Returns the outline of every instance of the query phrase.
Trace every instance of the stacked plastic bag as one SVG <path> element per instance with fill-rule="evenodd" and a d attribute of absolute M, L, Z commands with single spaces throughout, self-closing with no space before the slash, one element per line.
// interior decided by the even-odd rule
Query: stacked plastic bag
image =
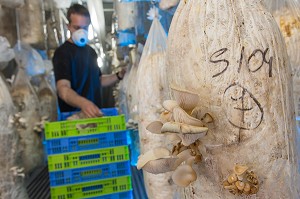
<path fill-rule="evenodd" d="M 214 198 L 231 199 L 244 197 L 249 198 L 285 198 L 296 199 L 300 198 L 296 155 L 297 151 L 295 143 L 296 135 L 291 74 L 291 69 L 284 40 L 275 20 L 265 8 L 260 0 L 235 1 L 229 0 L 213 0 L 207 1 L 188 0 L 181 1 L 174 16 L 168 38 L 167 63 L 168 83 L 181 89 L 198 94 L 199 98 L 196 110 L 200 110 L 199 119 L 201 119 L 201 113 L 210 112 L 213 118 L 213 123 L 209 125 L 207 134 L 201 141 L 201 147 L 203 155 L 203 163 L 193 166 L 199 178 L 188 187 L 182 190 L 182 198 Z M 236 164 L 246 165 L 250 170 L 246 172 L 248 179 L 240 178 L 238 170 L 231 176 Z M 254 182 L 256 187 L 250 189 L 245 183 L 249 180 Z M 186 97 L 185 104 L 190 101 Z M 241 179 L 243 183 L 235 183 Z M 258 181 L 252 181 L 257 177 Z"/>
<path fill-rule="evenodd" d="M 141 153 L 144 153 L 156 147 L 163 146 L 165 143 L 165 139 L 160 136 L 155 135 L 145 129 L 151 122 L 158 119 L 162 110 L 162 101 L 167 98 L 168 92 L 166 81 L 166 70 L 165 57 L 167 36 L 162 26 L 159 21 L 158 9 L 154 7 L 149 10 L 148 19 L 153 20 L 137 72 L 137 80 L 139 121 L 139 130 Z M 172 199 L 175 191 L 175 186 L 169 183 L 168 179 L 172 178 L 170 173 L 156 175 L 144 172 L 145 185 L 147 192 L 149 198 L 154 199 Z"/>

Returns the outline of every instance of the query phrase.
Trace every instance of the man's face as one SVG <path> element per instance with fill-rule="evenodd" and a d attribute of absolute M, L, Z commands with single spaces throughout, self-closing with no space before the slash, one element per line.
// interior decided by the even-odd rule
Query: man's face
<path fill-rule="evenodd" d="M 88 31 L 88 28 L 90 24 L 90 20 L 89 18 L 82 15 L 76 14 L 71 14 L 70 18 L 71 20 L 71 21 L 68 26 L 69 30 L 70 30 L 71 34 L 76 31 L 80 29 L 84 29 Z"/>

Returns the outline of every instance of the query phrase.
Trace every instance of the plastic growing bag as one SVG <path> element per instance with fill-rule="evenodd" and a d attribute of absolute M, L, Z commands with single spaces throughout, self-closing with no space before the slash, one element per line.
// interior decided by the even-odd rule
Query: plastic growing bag
<path fill-rule="evenodd" d="M 8 62 L 14 58 L 15 56 L 13 49 L 10 48 L 10 45 L 8 41 L 5 37 L 0 36 L 0 70 L 3 70 L 6 66 L 7 62 Z"/>
<path fill-rule="evenodd" d="M 23 180 L 17 176 L 13 176 L 13 171 L 12 173 L 11 168 L 15 167 L 20 168 L 21 166 L 18 161 L 19 143 L 18 135 L 16 134 L 16 130 L 12 124 L 10 124 L 10 119 L 14 115 L 15 111 L 13 102 L 7 86 L 3 77 L 0 73 L 0 105 L 1 109 L 0 114 L 0 138 L 1 142 L 0 149 L 0 192 L 1 198 L 7 198 L 26 199 L 28 198 Z"/>
<path fill-rule="evenodd" d="M 245 198 L 280 198 L 299 199 L 299 186 L 297 181 L 298 175 L 297 169 L 295 140 L 296 135 L 291 76 L 291 70 L 284 41 L 275 20 L 259 0 L 213 0 L 207 1 L 188 0 L 181 1 L 177 9 L 170 28 L 168 40 L 167 59 L 168 83 L 180 89 L 195 93 L 199 96 L 199 101 L 189 101 L 187 95 L 181 92 L 173 92 L 173 96 L 181 96 L 185 99 L 184 104 L 194 103 L 198 106 L 193 110 L 200 113 L 194 116 L 202 120 L 202 113 L 209 112 L 214 120 L 208 126 L 207 135 L 201 139 L 201 152 L 203 156 L 202 163 L 192 165 L 197 174 L 197 180 L 181 192 L 184 198 L 220 198 L 224 199 Z M 247 173 L 248 178 L 229 178 L 232 173 L 236 164 L 246 165 L 251 169 Z M 252 182 L 258 186 L 248 191 L 248 186 L 240 191 L 234 182 L 240 180 L 253 180 L 255 175 L 259 180 Z M 243 193 L 243 196 L 231 194 Z"/>
<path fill-rule="evenodd" d="M 30 171 L 36 167 L 36 166 L 40 166 L 43 162 L 43 148 L 42 143 L 41 136 L 37 134 L 34 130 L 35 125 L 40 122 L 39 109 L 39 101 L 37 96 L 34 90 L 29 81 L 28 77 L 23 68 L 19 67 L 16 77 L 13 83 L 11 93 L 13 100 L 18 112 L 20 113 L 20 117 L 23 118 L 24 127 L 19 128 L 19 132 L 21 139 L 21 145 L 23 149 L 21 156 L 22 161 L 22 165 L 25 169 L 26 173 Z"/>
<path fill-rule="evenodd" d="M 120 2 L 119 0 L 115 0 L 115 4 L 117 15 L 118 25 L 118 29 L 119 31 L 122 30 L 134 29 L 135 27 L 137 16 L 137 7 L 136 2 Z"/>
<path fill-rule="evenodd" d="M 267 7 L 273 15 L 280 29 L 286 44 L 287 50 L 291 65 L 292 69 L 293 77 L 293 86 L 294 98 L 296 117 L 298 130 L 300 126 L 300 2 L 296 0 L 264 0 Z M 298 136 L 300 136 L 300 131 L 298 131 Z M 300 153 L 300 150 L 297 151 Z"/>
<path fill-rule="evenodd" d="M 46 70 L 44 64 L 44 62 L 40 54 L 29 45 L 27 44 L 22 43 L 20 47 L 20 50 L 18 44 L 15 45 L 14 50 L 16 58 L 18 65 L 24 67 L 28 76 L 33 76 L 43 74 L 47 71 Z"/>
<path fill-rule="evenodd" d="M 148 13 L 149 19 L 153 20 L 137 72 L 138 105 L 139 115 L 139 132 L 141 148 L 141 153 L 144 153 L 154 148 L 164 146 L 165 139 L 160 136 L 155 135 L 145 129 L 153 121 L 159 118 L 162 108 L 161 104 L 167 96 L 166 73 L 165 57 L 167 36 L 160 22 L 159 23 L 158 9 L 154 7 Z M 154 199 L 168 198 L 172 199 L 175 187 L 166 180 L 170 178 L 170 173 L 155 175 L 144 171 L 145 185 L 149 198 Z"/>

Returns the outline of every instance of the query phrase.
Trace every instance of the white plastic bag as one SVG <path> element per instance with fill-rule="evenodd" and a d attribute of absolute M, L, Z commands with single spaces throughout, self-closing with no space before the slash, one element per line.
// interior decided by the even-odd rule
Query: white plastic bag
<path fill-rule="evenodd" d="M 8 62 L 14 58 L 15 56 L 13 49 L 10 48 L 10 45 L 8 41 L 5 37 L 0 36 L 0 70 L 3 70 L 6 66 L 7 62 Z"/>
<path fill-rule="evenodd" d="M 46 71 L 44 64 L 44 62 L 40 54 L 29 45 L 23 43 L 22 42 L 20 50 L 18 44 L 14 46 L 15 58 L 19 66 L 21 66 L 26 69 L 26 74 L 29 76 L 34 76 L 44 74 Z"/>
<path fill-rule="evenodd" d="M 296 155 L 295 137 L 296 133 L 292 93 L 291 70 L 284 41 L 276 23 L 271 14 L 265 9 L 260 0 L 212 0 L 208 1 L 188 0 L 180 2 L 172 22 L 168 37 L 167 63 L 168 82 L 172 85 L 199 95 L 197 106 L 201 113 L 210 112 L 214 119 L 213 123 L 208 128 L 207 135 L 201 140 L 203 149 L 203 160 L 201 164 L 195 164 L 194 168 L 198 175 L 198 179 L 188 187 L 183 190 L 184 198 L 220 198 L 225 199 L 248 198 L 280 198 L 299 199 L 299 190 Z M 249 196 L 245 195 L 241 196 L 231 194 L 227 189 L 233 187 L 226 187 L 222 184 L 233 171 L 235 164 L 244 164 L 251 168 L 258 177 L 259 181 L 259 189 L 257 194 Z M 235 191 L 234 187 L 231 191 Z"/>
<path fill-rule="evenodd" d="M 137 73 L 137 88 L 139 119 L 139 132 L 141 148 L 141 153 L 144 153 L 154 148 L 164 146 L 165 138 L 153 134 L 145 128 L 153 121 L 158 119 L 162 109 L 161 104 L 167 95 L 166 74 L 165 54 L 167 45 L 167 36 L 159 20 L 158 9 L 153 6 L 148 13 L 149 19 L 153 20 L 140 62 Z M 170 179 L 171 175 L 170 173 L 155 175 L 144 171 L 145 185 L 147 192 L 149 198 L 154 199 L 172 199 L 175 187 L 169 183 L 167 179 Z"/>

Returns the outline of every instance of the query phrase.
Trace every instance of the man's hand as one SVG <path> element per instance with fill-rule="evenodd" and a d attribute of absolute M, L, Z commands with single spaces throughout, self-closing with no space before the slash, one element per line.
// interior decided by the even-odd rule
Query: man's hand
<path fill-rule="evenodd" d="M 57 82 L 57 88 L 59 97 L 71 106 L 75 107 L 80 108 L 83 113 L 88 117 L 90 118 L 95 117 L 99 117 L 103 115 L 103 114 L 95 104 L 87 99 L 83 97 L 78 95 L 72 88 L 71 90 L 70 81 L 68 80 L 62 79 Z"/>
<path fill-rule="evenodd" d="M 99 117 L 103 116 L 103 114 L 95 104 L 88 100 L 85 100 L 81 105 L 80 107 L 82 112 L 88 117 L 91 118 Z"/>
<path fill-rule="evenodd" d="M 119 76 L 122 80 L 124 78 L 126 71 L 127 68 L 126 67 L 122 67 L 120 71 L 119 72 Z"/>

